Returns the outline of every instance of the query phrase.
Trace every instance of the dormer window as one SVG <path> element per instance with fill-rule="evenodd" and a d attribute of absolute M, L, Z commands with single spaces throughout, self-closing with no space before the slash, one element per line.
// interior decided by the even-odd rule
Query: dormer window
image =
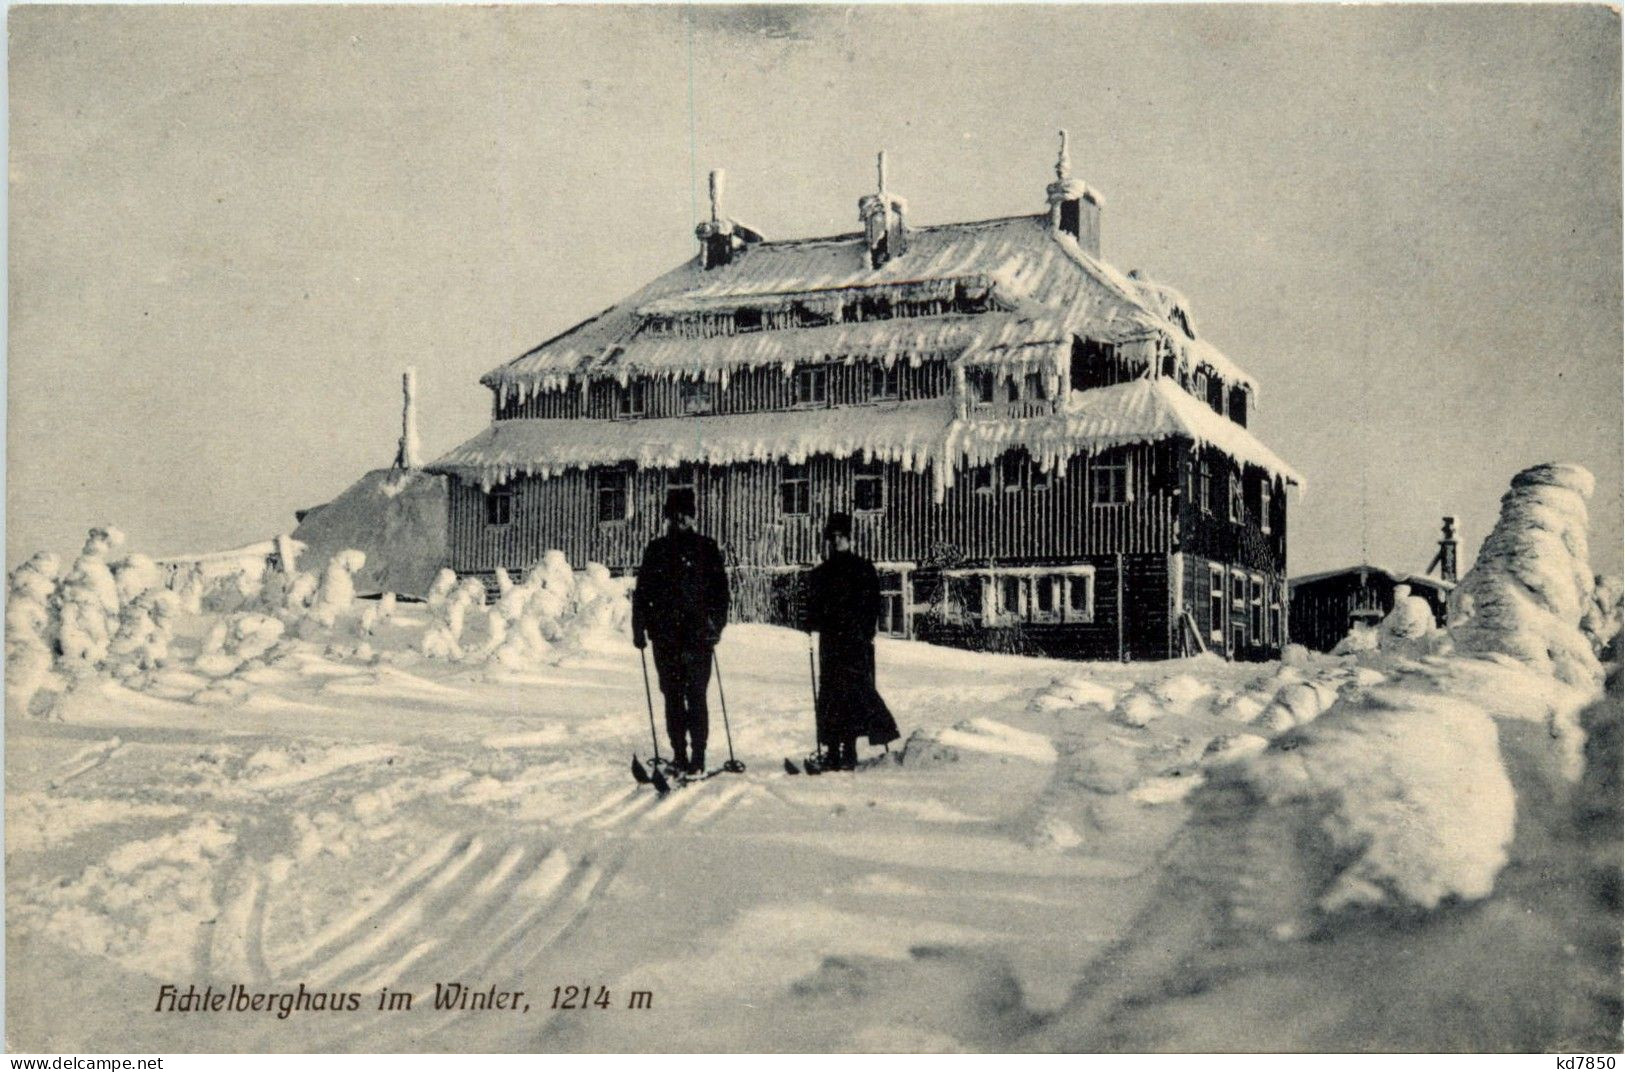
<path fill-rule="evenodd" d="M 1247 409 L 1247 393 L 1245 387 L 1237 386 L 1231 388 L 1229 394 L 1229 414 L 1232 420 L 1239 425 L 1245 427 L 1247 423 L 1248 414 Z"/>
<path fill-rule="evenodd" d="M 983 368 L 974 368 L 967 371 L 967 385 L 970 402 L 981 404 L 991 404 L 994 399 L 996 380 L 992 370 Z"/>
<path fill-rule="evenodd" d="M 736 332 L 743 333 L 759 331 L 763 329 L 763 314 L 761 308 L 743 307 L 736 310 L 734 318 Z"/>

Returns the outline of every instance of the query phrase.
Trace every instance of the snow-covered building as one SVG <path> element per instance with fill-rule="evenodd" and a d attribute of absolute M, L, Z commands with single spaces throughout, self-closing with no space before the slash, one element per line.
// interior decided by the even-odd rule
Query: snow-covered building
<path fill-rule="evenodd" d="M 721 543 L 730 564 L 741 618 L 793 622 L 802 573 L 821 559 L 820 527 L 831 510 L 853 514 L 856 549 L 878 561 L 889 593 L 884 630 L 936 641 L 1092 658 L 1162 658 L 1203 648 L 1250 659 L 1279 651 L 1285 636 L 1286 488 L 1300 477 L 1247 429 L 1258 399 L 1253 378 L 1200 335 L 1188 303 L 1176 290 L 1112 267 L 1100 258 L 1101 195 L 1071 174 L 1064 138 L 1044 213 L 944 225 L 912 226 L 905 201 L 887 188 L 883 153 L 878 190 L 859 199 L 860 233 L 774 242 L 722 214 L 720 172 L 712 175 L 712 218 L 697 226 L 698 255 L 601 313 L 484 375 L 495 417 L 488 429 L 427 466 L 450 477 L 448 552 L 452 569 L 489 578 L 559 547 L 578 568 L 591 559 L 628 572 L 659 528 L 667 490 L 690 486 L 699 502 L 699 527 Z"/>
<path fill-rule="evenodd" d="M 1438 627 L 1446 625 L 1449 596 L 1456 586 L 1458 544 L 1454 517 L 1444 517 L 1436 555 L 1424 574 L 1398 572 L 1367 563 L 1290 578 L 1289 583 L 1289 640 L 1321 652 L 1331 652 L 1356 626 L 1375 627 L 1395 609 L 1397 589 L 1407 587 L 1409 595 L 1426 601 Z M 1437 568 L 1439 577 L 1429 576 Z"/>

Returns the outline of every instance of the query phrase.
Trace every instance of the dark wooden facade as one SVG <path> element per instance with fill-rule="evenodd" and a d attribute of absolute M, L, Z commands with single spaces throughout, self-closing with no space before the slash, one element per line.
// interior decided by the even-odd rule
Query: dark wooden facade
<path fill-rule="evenodd" d="M 1447 599 L 1453 585 L 1433 578 L 1396 574 L 1377 567 L 1361 566 L 1290 581 L 1291 628 L 1289 632 L 1290 640 L 1316 651 L 1329 652 L 1347 635 L 1356 623 L 1374 626 L 1393 610 L 1397 585 L 1410 585 L 1411 594 L 1425 600 L 1433 611 L 1436 623 L 1443 627 L 1447 619 Z"/>
<path fill-rule="evenodd" d="M 938 642 L 1077 658 L 1162 658 L 1207 649 L 1245 658 L 1266 657 L 1281 648 L 1286 519 L 1284 490 L 1260 469 L 1236 467 L 1224 453 L 1172 440 L 1074 455 L 1063 472 L 1045 473 L 1017 448 L 987 466 L 961 468 L 938 500 L 934 473 L 817 454 L 800 466 L 777 462 L 639 470 L 627 466 L 574 470 L 549 478 L 525 478 L 487 493 L 470 482 L 454 481 L 450 507 L 451 568 L 492 579 L 497 568 L 522 571 L 548 549 L 559 548 L 578 569 L 593 560 L 621 573 L 636 570 L 644 545 L 661 530 L 661 505 L 672 486 L 692 486 L 696 495 L 699 528 L 722 545 L 734 579 L 737 617 L 794 624 L 799 620 L 801 576 L 822 557 L 821 524 L 833 510 L 853 514 L 856 550 L 877 561 L 895 592 L 887 630 Z M 1232 577 L 1241 579 L 1240 632 L 1229 629 L 1230 610 L 1213 626 L 1208 589 L 1211 564 L 1220 564 L 1228 598 Z M 1086 608 L 1059 605 L 1084 584 L 1089 588 Z M 1263 605 L 1262 629 L 1254 630 L 1249 617 L 1255 597 Z M 860 499 L 859 481 L 870 481 L 869 500 Z"/>

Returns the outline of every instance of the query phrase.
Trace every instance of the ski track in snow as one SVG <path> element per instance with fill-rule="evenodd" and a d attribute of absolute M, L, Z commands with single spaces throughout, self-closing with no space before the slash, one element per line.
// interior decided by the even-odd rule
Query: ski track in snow
<path fill-rule="evenodd" d="M 238 837 L 232 852 L 212 863 L 216 918 L 199 930 L 193 958 L 199 981 L 363 993 L 362 1014 L 248 1027 L 261 1049 L 345 1050 L 447 1046 L 499 1047 L 549 1031 L 588 1031 L 583 1047 L 610 1045 L 590 1022 L 539 1009 L 521 1021 L 492 1020 L 487 1013 L 432 1011 L 382 1022 L 370 1007 L 380 989 L 411 990 L 427 1004 L 435 981 L 524 989 L 524 981 L 575 982 L 578 960 L 609 984 L 691 953 L 669 948 L 671 937 L 691 938 L 699 949 L 741 939 L 733 918 L 831 898 L 850 920 L 908 915 L 924 934 L 965 937 L 1036 964 L 1055 962 L 1053 933 L 1084 944 L 1108 941 L 1124 915 L 1122 884 L 1145 866 L 1092 855 L 1089 832 L 1063 847 L 1032 848 L 1022 818 L 1055 778 L 1068 716 L 1028 713 L 1026 703 L 1058 670 L 1050 662 L 881 644 L 882 686 L 904 723 L 960 754 L 944 767 L 878 758 L 855 774 L 785 775 L 778 759 L 803 752 L 811 722 L 801 635 L 743 627 L 723 643 L 735 747 L 753 768 L 678 787 L 665 796 L 631 781 L 623 757 L 647 738 L 637 661 L 615 657 L 559 665 L 516 693 L 511 681 L 419 660 L 408 670 L 306 654 L 281 679 L 271 674 L 237 706 L 206 709 L 111 686 L 69 723 L 24 723 L 20 749 L 39 748 L 33 794 L 146 807 L 187 807 Z M 1155 774 L 1157 731 L 1111 727 L 1106 744 Z M 795 983 L 792 967 L 752 951 L 731 950 L 760 973 L 765 1002 Z M 1113 901 L 1102 921 L 1087 900 L 1104 890 Z M 859 949 L 881 938 L 867 933 L 846 936 Z M 86 834 L 82 852 L 107 851 Z M 641 899 L 660 889 L 658 909 Z"/>

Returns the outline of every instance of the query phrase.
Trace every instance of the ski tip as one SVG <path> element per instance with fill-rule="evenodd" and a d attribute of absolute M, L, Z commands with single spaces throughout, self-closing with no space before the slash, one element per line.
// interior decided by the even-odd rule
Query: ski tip
<path fill-rule="evenodd" d="M 651 780 L 651 776 L 640 760 L 634 755 L 631 761 L 631 772 L 636 781 L 640 784 L 648 784 Z"/>
<path fill-rule="evenodd" d="M 671 790 L 671 785 L 664 775 L 657 770 L 651 773 L 651 782 L 658 793 L 663 796 Z"/>
<path fill-rule="evenodd" d="M 802 772 L 790 759 L 786 758 L 783 762 L 785 772 L 790 775 L 798 775 Z"/>

